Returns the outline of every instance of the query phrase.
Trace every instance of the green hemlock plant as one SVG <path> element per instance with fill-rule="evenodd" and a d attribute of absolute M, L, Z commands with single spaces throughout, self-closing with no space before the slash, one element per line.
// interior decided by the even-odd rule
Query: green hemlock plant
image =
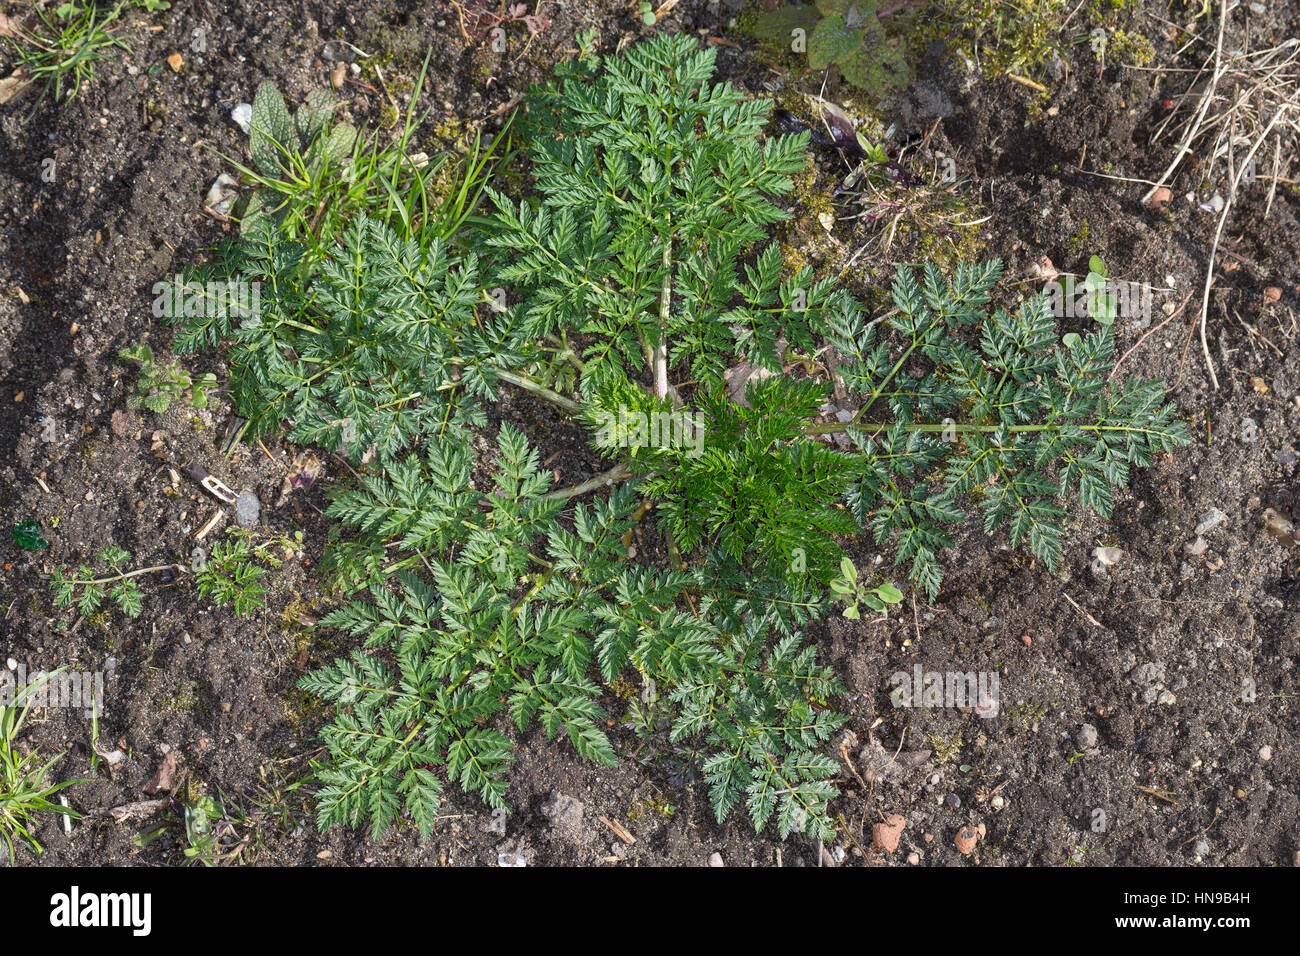
<path fill-rule="evenodd" d="M 200 596 L 210 596 L 220 605 L 232 605 L 237 616 L 246 616 L 257 608 L 265 605 L 264 597 L 266 590 L 261 581 L 267 571 L 254 560 L 263 556 L 246 541 L 237 539 L 218 543 L 213 549 L 212 554 L 195 576 Z"/>
<path fill-rule="evenodd" d="M 133 578 L 137 575 L 160 569 L 153 568 L 130 572 L 124 570 L 131 560 L 131 553 L 116 545 L 107 545 L 98 555 L 99 562 L 107 567 L 111 573 L 98 578 L 90 564 L 82 564 L 70 571 L 65 568 L 58 569 L 52 574 L 51 585 L 55 592 L 57 606 L 62 607 L 74 604 L 82 615 L 94 614 L 106 598 L 110 598 L 129 617 L 138 618 L 142 610 L 143 593 Z"/>
<path fill-rule="evenodd" d="M 830 829 L 825 807 L 838 764 L 816 750 L 843 720 L 827 706 L 839 685 L 792 629 L 810 609 L 712 586 L 711 575 L 645 567 L 630 562 L 622 539 L 638 500 L 627 484 L 593 505 L 578 504 L 562 522 L 565 499 L 546 496 L 552 479 L 519 433 L 504 425 L 498 437 L 500 458 L 486 500 L 470 486 L 473 461 L 463 443 L 434 439 L 425 454 L 336 498 L 329 514 L 375 538 L 371 558 L 389 560 L 363 577 L 369 593 L 322 620 L 365 640 L 365 647 L 304 679 L 303 687 L 340 705 L 338 716 L 323 732 L 331 760 L 322 768 L 318 812 L 322 824 L 370 820 L 377 836 L 403 812 L 427 835 L 437 815 L 443 784 L 438 772 L 503 809 L 512 741 L 485 721 L 504 710 L 520 731 L 537 722 L 551 738 L 563 732 L 580 755 L 605 764 L 617 759 L 602 725 L 605 716 L 597 675 L 607 683 L 630 670 L 658 683 L 672 712 L 671 740 L 696 740 L 719 819 L 743 802 L 759 829 L 775 815 L 779 831 Z M 388 649 L 396 666 L 390 667 L 374 652 Z"/>
<path fill-rule="evenodd" d="M 845 719 L 833 709 L 839 684 L 802 633 L 839 599 L 850 617 L 903 599 L 891 582 L 861 576 L 841 546 L 862 530 L 932 599 L 938 592 L 949 527 L 977 511 L 988 534 L 1003 527 L 1053 569 L 1060 563 L 1067 500 L 1110 516 L 1114 485 L 1189 437 L 1156 382 L 1107 380 L 1115 360 L 1110 327 L 1064 346 L 1043 296 L 1008 311 L 990 306 L 1001 264 L 962 265 L 949 280 L 931 265 L 896 275 L 891 312 L 872 322 L 848 293 L 805 269 L 787 275 L 768 230 L 787 215 L 777 204 L 804 163 L 808 136 L 763 138 L 770 105 L 711 82 L 715 54 L 689 37 L 657 36 L 612 59 L 584 56 L 530 96 L 528 142 L 537 192 L 521 202 L 497 192 L 478 256 L 392 222 L 358 216 L 309 269 L 299 247 L 264 220 L 243 242 L 240 264 L 263 282 L 263 314 L 252 324 L 192 318 L 180 335 L 189 348 L 231 340 L 232 399 L 255 429 L 347 451 L 360 470 L 357 484 L 336 494 L 328 512 L 342 528 L 326 557 L 331 579 L 349 598 L 320 622 L 362 640 L 364 646 L 303 679 L 304 687 L 335 704 L 320 764 L 319 823 L 370 824 L 377 835 L 402 818 L 429 834 L 449 782 L 504 809 L 513 745 L 505 722 L 563 737 L 584 758 L 612 763 L 607 686 L 641 682 L 659 718 L 645 728 L 694 758 L 719 821 L 742 809 L 758 829 L 829 835 L 837 765 L 825 745 Z M 522 433 L 505 423 L 495 429 L 495 451 L 477 472 L 471 448 L 491 435 L 484 409 L 506 388 L 519 388 L 575 417 L 614 466 L 597 479 L 559 490 Z M 631 532 L 651 513 L 668 552 L 633 553 Z M 822 421 L 830 395 L 851 420 Z"/>
<path fill-rule="evenodd" d="M 490 316 L 476 323 L 472 306 L 483 297 L 476 258 L 452 255 L 446 243 L 477 207 L 491 162 L 503 146 L 505 131 L 483 147 L 477 138 L 454 169 L 446 155 L 415 162 L 407 153 L 418 122 L 412 111 L 424 79 L 422 70 L 401 137 L 381 150 L 375 140 L 366 148 L 356 128 L 336 120 L 327 94 L 316 94 L 292 116 L 272 84 L 261 85 L 254 104 L 250 147 L 257 170 L 236 165 L 257 188 L 241 220 L 241 237 L 222 243 L 211 262 L 184 272 L 182 286 L 230 283 L 258 288 L 257 309 L 205 309 L 202 315 L 171 316 L 182 323 L 173 347 L 184 353 L 230 340 L 230 398 L 252 438 L 287 429 L 294 440 L 336 450 L 355 461 L 379 455 L 388 460 L 440 426 L 483 424 L 484 418 L 471 399 L 493 394 L 478 367 L 499 348 L 500 335 Z M 439 198 L 434 173 L 446 171 Z"/>
<path fill-rule="evenodd" d="M 175 342 L 179 352 L 230 339 L 231 401 L 248 423 L 246 434 L 259 437 L 286 427 L 292 440 L 340 451 L 356 461 L 377 453 L 388 459 L 450 421 L 461 427 L 486 421 L 472 401 L 452 401 L 463 393 L 479 398 L 492 393 L 478 368 L 493 352 L 500 337 L 490 317 L 480 330 L 474 319 L 474 304 L 482 297 L 476 259 L 453 257 L 439 237 L 422 244 L 364 215 L 353 221 L 325 257 L 314 264 L 305 264 L 306 246 L 286 238 L 268 217 L 261 217 L 248 236 L 224 251 L 243 281 L 262 283 L 257 315 L 215 315 L 189 320 Z"/>

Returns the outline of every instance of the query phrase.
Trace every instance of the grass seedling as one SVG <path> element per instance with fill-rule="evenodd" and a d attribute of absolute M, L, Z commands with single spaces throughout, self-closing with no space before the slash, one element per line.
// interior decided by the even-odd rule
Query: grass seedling
<path fill-rule="evenodd" d="M 38 749 L 34 748 L 21 756 L 15 746 L 17 736 L 25 721 L 30 707 L 29 697 L 36 689 L 60 672 L 56 670 L 23 687 L 9 706 L 0 701 L 0 843 L 6 848 L 11 865 L 15 858 L 14 848 L 21 840 L 38 856 L 44 849 L 30 832 L 40 813 L 64 814 L 77 819 L 78 813 L 53 802 L 51 798 L 60 791 L 84 780 L 75 779 L 56 784 L 50 782 L 50 771 L 63 755 L 57 755 L 42 764 Z"/>
<path fill-rule="evenodd" d="M 254 165 L 248 166 L 223 155 L 256 189 L 241 217 L 241 231 L 249 235 L 258 216 L 272 216 L 285 238 L 305 243 L 316 255 L 323 255 L 342 234 L 345 226 L 363 214 L 393 226 L 404 239 L 446 238 L 456 232 L 474 211 L 494 158 L 508 135 L 508 125 L 485 147 L 478 132 L 457 173 L 451 173 L 451 157 L 411 153 L 412 136 L 428 116 L 414 112 L 427 75 L 427 55 L 414 86 L 400 137 L 381 147 L 379 132 L 365 139 L 355 127 L 334 117 L 336 105 L 324 91 L 312 94 L 296 113 L 291 115 L 275 85 L 264 82 L 254 98 L 250 147 Z M 438 198 L 440 184 L 449 188 Z"/>
<path fill-rule="evenodd" d="M 127 44 L 108 29 L 109 24 L 117 20 L 124 4 L 119 3 L 104 13 L 92 4 L 81 8 L 67 3 L 52 16 L 40 7 L 34 8 L 45 29 L 34 33 L 15 27 L 12 36 L 7 37 L 14 49 L 16 61 L 26 69 L 30 78 L 41 84 L 41 100 L 50 93 L 56 101 L 73 99 L 85 84 L 93 82 L 96 77 L 95 65 L 116 49 L 131 50 Z"/>

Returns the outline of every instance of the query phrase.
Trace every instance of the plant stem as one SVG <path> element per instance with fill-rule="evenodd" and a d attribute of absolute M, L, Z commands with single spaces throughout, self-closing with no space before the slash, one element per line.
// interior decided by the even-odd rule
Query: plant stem
<path fill-rule="evenodd" d="M 618 483 L 631 476 L 631 471 L 626 464 L 620 463 L 603 473 L 576 485 L 554 491 L 542 496 L 541 500 L 561 500 L 575 497 L 600 488 Z"/>
<path fill-rule="evenodd" d="M 1013 433 L 1049 431 L 1061 427 L 1053 423 L 1014 425 L 992 424 L 987 425 L 928 423 L 924 424 L 902 423 L 900 427 L 909 432 L 934 433 L 986 433 L 1004 430 Z M 866 431 L 869 426 L 850 423 L 820 423 L 807 426 L 801 430 L 804 435 L 832 434 L 853 431 Z M 1076 426 L 1082 431 L 1139 431 L 1131 426 L 1097 424 Z M 893 426 L 885 424 L 870 426 L 879 429 Z"/>
<path fill-rule="evenodd" d="M 581 405 L 526 377 L 501 369 L 492 369 L 498 378 L 528 391 L 559 406 L 574 415 L 578 414 L 582 409 Z"/>
<path fill-rule="evenodd" d="M 656 396 L 662 401 L 667 398 L 669 391 L 667 372 L 667 328 L 670 311 L 672 274 L 672 241 L 665 238 L 662 262 L 664 272 L 659 315 L 659 337 L 654 353 L 654 363 Z"/>
<path fill-rule="evenodd" d="M 77 580 L 68 582 L 79 586 L 94 585 L 100 585 L 145 574 L 172 569 L 184 574 L 184 566 L 177 564 L 166 564 L 164 565 L 144 568 L 99 579 L 85 580 Z"/>

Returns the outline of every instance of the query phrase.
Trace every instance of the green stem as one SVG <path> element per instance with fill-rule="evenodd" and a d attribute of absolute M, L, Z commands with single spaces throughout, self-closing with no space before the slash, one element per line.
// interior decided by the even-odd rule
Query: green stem
<path fill-rule="evenodd" d="M 177 564 L 167 564 L 159 566 L 144 568 L 103 578 L 82 580 L 83 579 L 70 580 L 66 582 L 78 586 L 101 585 L 146 574 L 170 569 L 174 569 L 184 574 L 184 566 Z"/>

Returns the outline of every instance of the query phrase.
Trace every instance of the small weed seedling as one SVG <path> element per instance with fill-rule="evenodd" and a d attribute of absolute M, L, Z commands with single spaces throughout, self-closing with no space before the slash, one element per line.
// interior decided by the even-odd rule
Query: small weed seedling
<path fill-rule="evenodd" d="M 265 566 L 278 567 L 281 562 L 275 553 L 276 541 L 255 542 L 251 533 L 239 528 L 231 528 L 229 533 L 233 539 L 215 544 L 212 554 L 197 574 L 197 583 L 200 596 L 211 597 L 221 606 L 232 605 L 237 616 L 246 616 L 265 604 L 266 587 L 260 582 L 267 572 Z"/>
<path fill-rule="evenodd" d="M 22 550 L 33 551 L 43 550 L 48 547 L 48 542 L 43 536 L 41 526 L 38 522 L 29 520 L 16 523 L 12 528 L 11 534 L 14 541 Z"/>
<path fill-rule="evenodd" d="M 173 800 L 173 807 L 179 805 L 179 815 L 172 813 L 161 823 L 138 833 L 134 840 L 135 845 L 143 848 L 170 834 L 174 835 L 182 852 L 185 865 L 211 867 L 237 863 L 247 846 L 247 840 L 236 841 L 238 824 L 245 822 L 242 814 L 225 806 L 223 801 L 204 793 L 196 793 L 188 776 Z"/>
<path fill-rule="evenodd" d="M 771 11 L 758 14 L 753 27 L 754 34 L 760 39 L 800 54 L 806 53 L 810 69 L 823 71 L 833 64 L 848 83 L 876 98 L 881 98 L 906 84 L 910 75 L 903 50 L 897 39 L 888 34 L 882 21 L 877 0 L 819 0 L 803 5 L 786 4 Z"/>
<path fill-rule="evenodd" d="M 401 137 L 381 149 L 378 134 L 367 141 L 354 126 L 335 117 L 337 106 L 331 94 L 315 90 L 292 115 L 277 88 L 269 82 L 259 86 L 253 102 L 250 141 L 252 168 L 225 157 L 255 188 L 239 220 L 243 236 L 260 237 L 259 220 L 269 217 L 284 238 L 307 245 L 310 259 L 325 251 L 344 233 L 346 225 L 362 214 L 399 226 L 403 235 L 451 236 L 473 212 L 490 162 L 507 136 L 508 126 L 484 148 L 476 136 L 457 176 L 449 174 L 450 156 L 410 152 L 414 132 L 424 120 L 413 113 L 425 81 L 427 56 L 412 93 Z M 443 178 L 452 182 L 439 197 Z"/>
<path fill-rule="evenodd" d="M 217 386 L 216 376 L 207 372 L 194 377 L 175 362 L 163 365 L 156 362 L 151 347 L 142 343 L 119 351 L 119 358 L 139 365 L 140 370 L 136 393 L 127 398 L 127 407 L 133 409 L 146 408 L 156 413 L 166 412 L 174 402 L 185 402 L 189 407 L 202 408 L 207 406 L 207 392 Z"/>
<path fill-rule="evenodd" d="M 1116 295 L 1108 290 L 1106 266 L 1101 257 L 1094 255 L 1090 257 L 1089 272 L 1084 281 L 1084 287 L 1089 315 L 1097 322 L 1105 326 L 1112 326 L 1116 317 Z"/>
<path fill-rule="evenodd" d="M 83 564 L 70 572 L 67 568 L 59 568 L 52 574 L 51 585 L 56 592 L 56 606 L 63 607 L 75 604 L 80 614 L 91 615 L 97 611 L 106 598 L 110 598 L 130 618 L 140 617 L 143 593 L 134 579 L 144 574 L 179 570 L 177 565 L 163 565 L 129 571 L 124 570 L 131 560 L 131 553 L 116 545 L 108 545 L 98 554 L 98 561 L 112 573 L 97 577 L 91 565 Z"/>
<path fill-rule="evenodd" d="M 831 590 L 846 605 L 842 615 L 848 619 L 858 619 L 860 615 L 859 605 L 864 605 L 877 612 L 886 612 L 889 605 L 896 604 L 902 600 L 904 594 L 891 584 L 886 583 L 873 588 L 859 582 L 857 569 L 847 556 L 841 560 L 841 573 L 839 578 L 833 579 L 830 583 Z"/>

